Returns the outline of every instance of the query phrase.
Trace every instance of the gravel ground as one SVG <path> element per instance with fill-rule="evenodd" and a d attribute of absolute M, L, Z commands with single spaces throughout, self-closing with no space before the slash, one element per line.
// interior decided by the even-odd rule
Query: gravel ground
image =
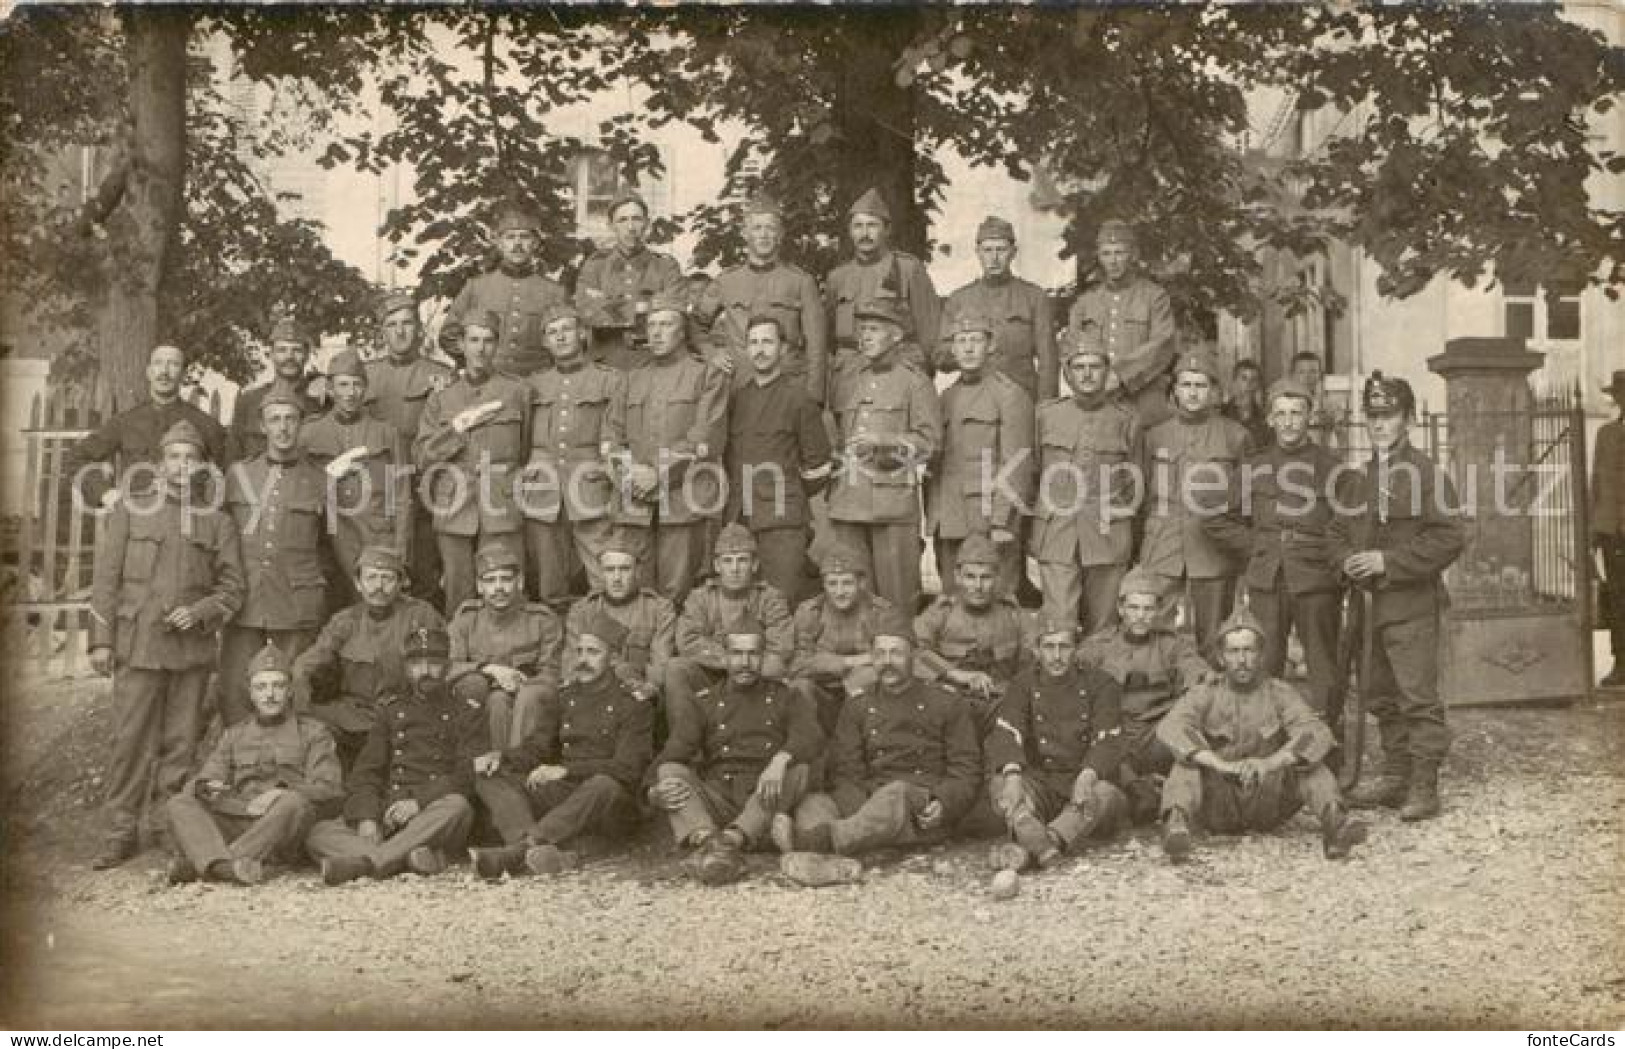
<path fill-rule="evenodd" d="M 164 887 L 156 855 L 109 874 L 90 873 L 98 740 L 106 737 L 105 686 L 80 682 L 22 689 L 14 698 L 5 768 L 9 1002 L 0 1021 L 23 1027 L 489 1026 L 792 1027 L 1203 1026 L 1618 1028 L 1625 1019 L 1625 935 L 1620 922 L 1625 706 L 1458 712 L 1442 819 L 1415 827 L 1377 816 L 1371 841 L 1346 865 L 1323 862 L 1312 822 L 1301 816 L 1276 834 L 1203 840 L 1193 863 L 1167 866 L 1149 832 L 1132 835 L 1047 873 L 1024 878 L 1018 898 L 1000 903 L 986 895 L 985 841 L 879 860 L 861 885 L 809 891 L 786 883 L 764 856 L 747 882 L 720 890 L 686 884 L 653 831 L 633 851 L 557 879 L 482 884 L 461 867 L 442 877 L 323 889 L 311 871 L 289 873 L 256 891 L 216 886 Z"/>

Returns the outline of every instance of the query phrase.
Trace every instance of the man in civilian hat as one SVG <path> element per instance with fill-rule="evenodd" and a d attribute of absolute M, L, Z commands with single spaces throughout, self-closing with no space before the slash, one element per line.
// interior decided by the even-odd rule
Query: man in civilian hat
<path fill-rule="evenodd" d="M 168 880 L 173 884 L 203 879 L 251 885 L 264 880 L 266 863 L 295 861 L 322 807 L 343 797 L 342 775 L 332 736 L 320 722 L 292 713 L 290 665 L 285 653 L 268 641 L 245 669 L 254 716 L 224 728 L 212 752 L 184 790 L 170 798 L 166 809 L 177 853 L 168 866 Z"/>
<path fill-rule="evenodd" d="M 691 874 L 706 884 L 718 885 L 737 880 L 744 872 L 743 852 L 766 845 L 775 816 L 789 816 L 811 785 L 810 764 L 820 756 L 823 740 L 811 702 L 793 689 L 762 674 L 767 645 L 762 625 L 744 617 L 726 629 L 724 645 L 728 677 L 711 688 L 698 690 L 670 715 L 672 734 L 656 759 L 654 781 L 648 792 L 649 803 L 667 815 L 676 844 L 692 851 Z M 776 845 L 788 852 L 788 819 Z"/>
<path fill-rule="evenodd" d="M 342 763 L 349 769 L 369 732 L 377 721 L 380 701 L 400 687 L 403 671 L 400 656 L 406 635 L 424 629 L 444 630 L 444 621 L 434 608 L 402 591 L 404 572 L 401 556 L 391 548 L 376 546 L 365 548 L 355 565 L 355 582 L 362 599 L 330 617 L 315 641 L 293 661 L 293 688 L 297 708 L 327 725 L 334 734 Z"/>
<path fill-rule="evenodd" d="M 610 652 L 611 668 L 619 680 L 643 699 L 659 695 L 663 689 L 667 665 L 674 653 L 677 611 L 672 602 L 650 589 L 641 587 L 636 551 L 620 537 L 612 537 L 599 554 L 601 585 L 571 605 L 566 621 L 565 652 L 575 652 L 576 638 L 601 614 L 624 626 L 626 634 Z"/>
<path fill-rule="evenodd" d="M 220 715 L 225 726 L 235 724 L 252 716 L 247 665 L 266 644 L 275 644 L 292 660 L 312 644 L 327 615 L 328 587 L 321 560 L 325 533 L 332 525 L 327 498 L 327 477 L 301 444 L 302 401 L 288 390 L 271 389 L 259 403 L 266 450 L 249 460 L 234 464 L 227 476 L 226 504 L 238 529 L 246 589 L 242 605 L 222 631 L 218 686 Z"/>
<path fill-rule="evenodd" d="M 869 300 L 856 309 L 863 366 L 842 371 L 837 377 L 832 401 L 841 461 L 828 500 L 832 536 L 862 555 L 875 590 L 905 612 L 914 609 L 919 593 L 924 474 L 942 444 L 942 411 L 932 381 L 911 366 L 897 361 L 897 348 L 904 326 L 893 300 Z"/>
<path fill-rule="evenodd" d="M 1367 709 L 1377 718 L 1383 754 L 1380 775 L 1362 782 L 1349 798 L 1353 806 L 1399 808 L 1402 820 L 1426 820 L 1439 814 L 1438 773 L 1450 744 L 1445 709 L 1437 691 L 1440 618 L 1449 598 L 1441 576 L 1466 547 L 1463 508 L 1449 475 L 1409 443 L 1408 429 L 1415 412 L 1414 394 L 1406 381 L 1377 372 L 1366 381 L 1362 398 L 1373 455 L 1348 476 L 1347 495 L 1341 493 L 1330 528 L 1329 557 L 1351 584 L 1369 595 L 1365 629 L 1373 631 L 1370 681 L 1360 682 Z"/>
<path fill-rule="evenodd" d="M 956 578 L 960 547 L 971 535 L 990 535 L 998 555 L 997 583 L 1001 594 L 1012 595 L 1025 568 L 1022 546 L 1023 518 L 1031 507 L 1037 460 L 1034 454 L 1034 405 L 1027 393 L 1002 372 L 987 368 L 995 325 L 985 317 L 962 312 L 949 322 L 953 329 L 951 348 L 960 376 L 940 397 L 944 425 L 942 458 L 930 485 L 927 528 L 934 536 L 939 572 L 946 588 Z"/>
<path fill-rule="evenodd" d="M 1059 372 L 1052 306 L 1046 293 L 1039 286 L 1012 274 L 1012 264 L 1018 252 L 1014 227 L 1004 218 L 988 215 L 977 228 L 975 250 L 983 275 L 950 294 L 942 310 L 942 341 L 935 356 L 938 370 L 952 370 L 959 366 L 955 353 L 958 319 L 969 315 L 992 324 L 990 370 L 1003 374 L 1023 389 L 1031 403 L 1057 396 Z"/>
<path fill-rule="evenodd" d="M 831 378 L 843 371 L 860 369 L 865 358 L 860 345 L 860 310 L 869 300 L 888 299 L 899 330 L 897 355 L 928 377 L 932 374 L 931 358 L 938 344 L 941 304 L 925 265 L 912 255 L 890 248 L 891 213 L 878 191 L 872 188 L 864 192 L 848 210 L 848 230 L 855 256 L 832 270 L 825 283 L 825 299 L 837 350 Z"/>
<path fill-rule="evenodd" d="M 702 296 L 699 315 L 710 323 L 710 341 L 716 349 L 712 362 L 730 375 L 736 391 L 752 380 L 755 353 L 751 348 L 752 331 L 761 317 L 773 319 L 781 346 L 781 368 L 789 383 L 803 388 L 815 405 L 823 405 L 827 392 L 830 357 L 829 323 L 816 281 L 809 273 L 781 259 L 784 219 L 779 203 L 760 195 L 743 206 L 741 236 L 745 250 L 745 262 L 724 270 Z"/>
<path fill-rule="evenodd" d="M 637 550 L 646 573 L 645 584 L 680 604 L 703 566 L 709 523 L 721 515 L 725 498 L 720 481 L 722 449 L 727 435 L 727 381 L 724 375 L 687 351 L 684 303 L 673 295 L 659 294 L 647 303 L 647 363 L 628 373 L 605 421 L 603 437 L 616 473 L 615 526 Z"/>
<path fill-rule="evenodd" d="M 566 847 L 590 832 L 622 838 L 637 825 L 636 795 L 653 753 L 653 713 L 650 701 L 632 691 L 612 670 L 613 654 L 625 645 L 626 628 L 604 613 L 585 623 L 574 637 L 569 681 L 542 701 L 536 726 L 520 741 L 474 759 L 475 788 L 504 842 L 501 847 L 469 850 L 477 873 L 490 880 L 507 873 L 554 874 L 577 866 L 579 855 Z"/>
<path fill-rule="evenodd" d="M 817 401 L 799 381 L 784 374 L 785 334 L 777 316 L 759 314 L 746 321 L 750 379 L 734 389 L 727 415 L 728 434 L 725 450 L 728 485 L 727 520 L 744 524 L 756 536 L 763 577 L 781 591 L 792 608 L 809 595 L 807 556 L 814 521 L 809 500 L 826 486 L 834 468 L 829 439 Z"/>
<path fill-rule="evenodd" d="M 478 597 L 470 599 L 455 611 L 449 627 L 452 686 L 461 694 L 471 693 L 482 697 L 490 719 L 490 749 L 497 750 L 517 745 L 531 729 L 530 721 L 520 721 L 522 713 L 531 719 L 558 690 L 564 631 L 562 619 L 544 603 L 525 601 L 522 557 L 507 543 L 493 540 L 476 554 Z"/>
<path fill-rule="evenodd" d="M 1177 757 L 1162 792 L 1163 848 L 1175 862 L 1189 855 L 1194 826 L 1221 833 L 1275 829 L 1304 806 L 1319 820 L 1325 858 L 1340 860 L 1367 837 L 1364 825 L 1348 818 L 1334 776 L 1322 762 L 1334 744 L 1329 730 L 1292 687 L 1262 670 L 1263 629 L 1247 609 L 1236 611 L 1219 630 L 1223 676 L 1195 686 L 1177 701 L 1156 731 L 1159 738 Z"/>
<path fill-rule="evenodd" d="M 1600 683 L 1603 688 L 1625 687 L 1625 369 L 1613 371 L 1610 384 L 1603 388 L 1622 409 L 1622 416 L 1605 424 L 1598 430 L 1591 480 L 1591 528 L 1593 545 L 1602 556 L 1607 592 L 1612 599 L 1610 610 L 1610 639 L 1614 665 Z"/>
<path fill-rule="evenodd" d="M 118 865 L 138 851 L 140 816 L 150 801 L 161 805 L 184 784 L 206 723 L 205 690 L 217 654 L 217 631 L 241 606 L 245 589 L 238 532 L 229 515 L 193 501 L 195 476 L 207 453 L 204 436 L 183 418 L 172 425 L 159 442 L 161 486 L 121 501 L 113 508 L 95 552 L 90 609 L 89 661 L 96 673 L 113 676 L 114 735 L 105 776 L 105 799 L 111 825 L 92 865 L 99 869 Z"/>
<path fill-rule="evenodd" d="M 598 248 L 582 265 L 576 282 L 574 301 L 590 334 L 592 358 L 624 371 L 637 367 L 646 359 L 641 345 L 650 304 L 659 295 L 680 296 L 685 286 L 681 269 L 674 257 L 649 250 L 645 243 L 650 223 L 648 205 L 637 193 L 623 192 L 611 202 L 608 214 L 613 237 L 611 246 Z"/>
<path fill-rule="evenodd" d="M 614 485 L 607 454 L 611 447 L 609 424 L 614 403 L 625 398 L 627 374 L 586 357 L 579 315 L 571 305 L 554 306 L 546 315 L 545 334 L 555 367 L 531 376 L 528 456 L 518 490 L 520 511 L 524 516 L 529 565 L 536 576 L 535 597 L 561 608 L 569 597 L 572 571 L 577 562 L 585 569 L 590 589 L 599 586 L 598 557 L 614 532 Z"/>
<path fill-rule="evenodd" d="M 822 592 L 799 606 L 794 613 L 795 653 L 791 669 L 792 683 L 813 698 L 824 735 L 832 737 L 841 708 L 848 697 L 874 686 L 872 639 L 881 617 L 894 610 L 892 604 L 869 589 L 864 561 L 853 550 L 835 543 L 826 551 L 821 564 Z"/>
<path fill-rule="evenodd" d="M 472 318 L 492 312 L 498 319 L 493 366 L 496 371 L 521 378 L 545 369 L 551 362 L 543 334 L 544 316 L 549 308 L 570 302 L 565 288 L 538 272 L 542 227 L 538 214 L 523 202 L 509 201 L 501 207 L 491 228 L 496 254 L 496 267 L 469 280 L 451 303 L 439 337 L 442 350 L 455 358 L 459 349 L 466 351 L 462 328 Z"/>
<path fill-rule="evenodd" d="M 230 462 L 241 462 L 253 459 L 265 451 L 266 438 L 260 406 L 265 398 L 274 393 L 298 400 L 305 417 L 312 417 L 324 409 L 323 401 L 311 393 L 311 378 L 306 371 L 315 340 L 310 332 L 291 316 L 283 315 L 274 322 L 269 337 L 272 375 L 266 383 L 242 391 L 235 402 L 228 439 Z"/>
<path fill-rule="evenodd" d="M 1217 412 L 1218 368 L 1211 352 L 1193 350 L 1182 354 L 1175 368 L 1175 414 L 1146 432 L 1144 474 L 1146 490 L 1144 534 L 1139 556 L 1140 566 L 1162 577 L 1170 587 L 1183 586 L 1190 602 L 1199 651 L 1211 653 L 1217 627 L 1231 610 L 1239 563 L 1205 532 L 1204 521 L 1223 512 L 1226 497 L 1246 453 L 1248 438 L 1246 428 Z"/>
<path fill-rule="evenodd" d="M 1136 236 L 1131 226 L 1119 220 L 1104 221 L 1097 232 L 1097 259 L 1102 279 L 1073 302 L 1068 323 L 1074 337 L 1091 328 L 1106 350 L 1122 394 L 1134 409 L 1142 428 L 1146 430 L 1169 417 L 1168 372 L 1176 356 L 1175 324 L 1169 296 L 1160 286 L 1145 277 L 1138 269 Z"/>
<path fill-rule="evenodd" d="M 1036 500 L 1031 549 L 1039 564 L 1046 617 L 1056 620 L 1080 619 L 1085 636 L 1114 624 L 1119 585 L 1131 562 L 1134 520 L 1142 491 L 1136 475 L 1143 457 L 1143 432 L 1133 411 L 1106 391 L 1110 360 L 1102 342 L 1091 332 L 1075 337 L 1065 361 L 1071 395 L 1044 402 L 1038 407 L 1036 429 L 1040 482 Z"/>
<path fill-rule="evenodd" d="M 445 606 L 454 609 L 474 595 L 474 554 L 480 543 L 495 537 L 518 537 L 522 521 L 513 491 L 527 448 L 533 390 L 525 381 L 495 370 L 493 362 L 502 322 L 494 313 L 487 311 L 467 316 L 461 324 L 464 366 L 455 382 L 428 395 L 413 450 L 419 491 L 424 493 L 432 514 L 444 577 Z"/>
<path fill-rule="evenodd" d="M 415 628 L 404 637 L 398 656 L 404 667 L 404 679 L 381 699 L 379 717 L 370 730 L 349 779 L 342 818 L 323 821 L 311 829 L 306 848 L 319 865 L 324 883 L 332 887 L 363 877 L 386 879 L 407 870 L 425 876 L 440 874 L 447 867 L 447 855 L 461 853 L 473 824 L 473 761 L 487 747 L 487 717 L 477 697 L 454 695 L 448 684 L 449 640 L 444 630 L 435 626 Z"/>

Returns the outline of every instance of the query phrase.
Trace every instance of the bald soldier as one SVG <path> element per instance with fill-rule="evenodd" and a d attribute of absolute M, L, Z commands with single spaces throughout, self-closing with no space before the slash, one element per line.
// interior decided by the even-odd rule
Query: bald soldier
<path fill-rule="evenodd" d="M 919 593 L 924 474 L 942 446 L 942 412 L 931 379 L 897 358 L 905 324 L 892 300 L 871 300 L 855 308 L 863 365 L 842 371 L 836 378 L 832 402 L 841 461 L 827 501 L 833 538 L 859 553 L 876 592 L 903 611 L 914 609 Z"/>
<path fill-rule="evenodd" d="M 791 668 L 793 684 L 813 697 L 824 736 L 831 737 L 845 699 L 874 685 L 872 638 L 881 617 L 894 609 L 892 605 L 869 588 L 864 560 L 847 547 L 832 543 L 821 561 L 822 592 L 800 605 L 794 612 L 795 652 Z"/>
<path fill-rule="evenodd" d="M 233 407 L 231 426 L 228 437 L 228 457 L 233 463 L 251 460 L 265 451 L 266 437 L 260 408 L 264 399 L 273 394 L 294 398 L 301 405 L 303 416 L 312 417 L 324 409 L 321 400 L 311 394 L 307 368 L 314 340 L 310 332 L 289 315 L 277 319 L 269 334 L 271 377 L 267 382 L 241 392 Z"/>
<path fill-rule="evenodd" d="M 623 192 L 611 201 L 608 213 L 613 243 L 596 250 L 582 265 L 576 280 L 574 303 L 589 334 L 591 358 L 625 372 L 645 362 L 643 329 L 650 303 L 658 295 L 682 296 L 684 280 L 676 259 L 650 250 L 646 244 L 650 216 L 647 203 L 637 193 Z"/>
<path fill-rule="evenodd" d="M 1012 265 L 1018 251 L 1014 228 L 1006 219 L 991 215 L 983 219 L 976 232 L 975 252 L 983 275 L 955 291 L 947 299 L 942 311 L 941 340 L 936 356 L 937 369 L 950 371 L 960 367 L 954 352 L 956 321 L 966 316 L 988 320 L 992 323 L 990 369 L 1004 375 L 1021 387 L 1031 402 L 1056 397 L 1060 386 L 1053 314 L 1050 300 L 1042 288 L 1013 274 Z"/>
<path fill-rule="evenodd" d="M 492 367 L 502 374 L 523 378 L 546 368 L 552 362 L 543 338 L 544 316 L 549 308 L 570 302 L 563 287 L 539 273 L 542 222 L 534 210 L 524 203 L 510 202 L 501 207 L 491 228 L 496 256 L 496 267 L 468 281 L 450 305 L 439 337 L 442 350 L 455 357 L 465 347 L 462 328 L 470 319 L 490 313 L 498 319 Z"/>
<path fill-rule="evenodd" d="M 1137 244 L 1133 228 L 1118 219 L 1102 222 L 1097 235 L 1097 260 L 1102 280 L 1076 299 L 1069 314 L 1069 328 L 1075 337 L 1091 329 L 1107 350 L 1119 389 L 1145 430 L 1169 417 L 1168 372 L 1176 353 L 1174 316 L 1167 292 L 1139 272 Z"/>
<path fill-rule="evenodd" d="M 489 716 L 491 749 L 498 750 L 519 744 L 532 726 L 528 720 L 558 688 L 565 627 L 559 616 L 543 603 L 525 601 L 522 558 L 508 543 L 496 541 L 476 553 L 478 597 L 468 601 L 455 611 L 448 630 L 450 639 L 451 681 L 460 694 L 480 695 Z"/>
<path fill-rule="evenodd" d="M 890 248 L 891 212 L 878 191 L 872 188 L 861 195 L 849 209 L 847 231 L 854 249 L 854 257 L 833 269 L 825 281 L 825 299 L 836 348 L 832 383 L 843 371 L 857 371 L 866 362 L 859 343 L 860 309 L 872 299 L 890 299 L 899 329 L 897 357 L 929 377 L 932 373 L 931 358 L 938 343 L 941 304 L 924 263 L 913 256 Z"/>
<path fill-rule="evenodd" d="M 610 649 L 611 668 L 618 679 L 644 699 L 662 694 L 667 665 L 674 654 L 677 611 L 673 603 L 651 589 L 640 587 L 641 574 L 634 549 L 619 537 L 612 537 L 599 556 L 601 585 L 571 605 L 566 621 L 565 652 L 575 652 L 575 639 L 600 614 L 606 615 L 625 628 L 625 636 Z M 521 716 L 520 721 L 529 725 L 529 718 Z"/>

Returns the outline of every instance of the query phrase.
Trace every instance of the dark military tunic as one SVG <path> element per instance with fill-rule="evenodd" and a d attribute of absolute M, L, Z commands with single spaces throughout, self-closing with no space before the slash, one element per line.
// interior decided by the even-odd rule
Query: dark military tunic
<path fill-rule="evenodd" d="M 636 791 L 653 754 L 653 711 L 649 702 L 634 695 L 614 674 L 607 674 L 595 682 L 584 684 L 573 681 L 542 702 L 536 726 L 520 745 L 504 751 L 503 765 L 525 773 L 541 764 L 560 765 L 568 770 L 567 781 L 578 784 L 596 775 L 608 775 L 628 791 Z"/>
<path fill-rule="evenodd" d="M 414 799 L 423 810 L 441 798 L 455 794 L 467 799 L 473 798 L 472 759 L 487 750 L 487 721 L 482 701 L 469 697 L 455 697 L 447 687 L 436 700 L 410 692 L 392 692 L 382 697 L 378 716 L 352 769 L 344 811 L 345 819 L 354 823 L 381 820 L 387 808 L 399 800 Z"/>
<path fill-rule="evenodd" d="M 1024 775 L 1035 777 L 1057 794 L 1070 794 L 1074 780 L 1085 769 L 1093 770 L 1101 782 L 1115 782 L 1120 774 L 1122 737 L 1119 685 L 1107 672 L 1077 667 L 1056 677 L 1035 666 L 1024 669 L 1007 688 L 997 710 L 994 727 L 984 742 L 988 770 L 994 774 L 1009 764 L 1021 765 Z"/>
<path fill-rule="evenodd" d="M 756 778 L 772 758 L 781 751 L 790 755 L 790 765 L 805 764 L 818 757 L 822 742 L 815 715 L 803 698 L 783 683 L 763 679 L 744 689 L 730 680 L 694 695 L 688 716 L 673 718 L 673 732 L 657 759 L 657 764 L 672 762 L 688 766 L 701 777 L 746 776 L 753 791 Z"/>
<path fill-rule="evenodd" d="M 734 391 L 727 418 L 728 436 L 725 450 L 729 483 L 729 518 L 742 521 L 754 532 L 784 528 L 804 529 L 811 521 L 808 499 L 826 484 L 831 472 L 831 449 L 821 413 L 814 399 L 788 375 L 783 374 L 766 385 L 751 381 Z M 747 468 L 751 482 L 745 483 Z"/>
<path fill-rule="evenodd" d="M 831 753 L 831 792 L 842 813 L 856 813 L 864 798 L 894 780 L 923 788 L 942 803 L 946 825 L 958 820 L 972 804 L 981 778 L 981 753 L 978 739 L 966 703 L 923 682 L 914 681 L 898 694 L 879 688 L 851 697 L 840 713 Z"/>
<path fill-rule="evenodd" d="M 80 478 L 83 467 L 104 466 L 104 470 L 85 470 L 79 483 L 84 505 L 98 507 L 106 492 L 119 486 L 122 476 L 137 464 L 159 464 L 162 460 L 161 440 L 171 427 L 183 420 L 195 426 L 205 442 L 207 458 L 222 470 L 227 463 L 228 442 L 225 431 L 213 417 L 185 400 L 178 398 L 165 404 L 148 401 L 115 415 L 94 432 L 73 446 L 67 456 L 64 469 L 69 477 Z M 137 490 L 146 490 L 158 481 L 154 475 L 132 476 L 127 481 Z"/>

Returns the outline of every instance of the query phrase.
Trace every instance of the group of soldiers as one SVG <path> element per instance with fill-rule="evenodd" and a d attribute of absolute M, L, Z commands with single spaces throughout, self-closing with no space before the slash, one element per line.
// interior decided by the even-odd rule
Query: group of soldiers
<path fill-rule="evenodd" d="M 1450 479 L 1406 440 L 1415 401 L 1405 381 L 1373 375 L 1361 398 L 1374 455 L 1350 470 L 1314 436 L 1320 391 L 1284 378 L 1238 422 L 1210 352 L 1178 348 L 1167 294 L 1137 269 L 1132 229 L 1111 221 L 1099 233 L 1099 273 L 1058 332 L 1043 290 L 1013 275 L 1014 229 L 991 216 L 976 231 L 983 276 L 939 302 L 923 263 L 889 246 L 887 205 L 871 190 L 850 209 L 853 256 L 820 283 L 779 256 L 783 219 L 770 199 L 741 209 L 746 260 L 693 295 L 674 261 L 645 247 L 648 207 L 633 195 L 611 206 L 615 243 L 587 260 L 572 295 L 536 271 L 541 225 L 521 208 L 506 208 L 493 231 L 498 263 L 456 296 L 439 339 L 455 366 L 431 358 L 411 296 L 383 299 L 376 359 L 343 350 L 328 365 L 320 398 L 306 378 L 311 339 L 286 318 L 271 333 L 272 380 L 240 396 L 229 433 L 179 396 L 187 361 L 167 345 L 148 359 L 149 401 L 114 418 L 75 452 L 79 495 L 109 511 L 93 574 L 91 663 L 113 677 L 117 731 L 106 777 L 110 826 L 95 865 L 113 867 L 138 852 L 144 810 L 173 838 L 172 878 L 251 882 L 308 852 L 329 884 L 409 870 L 435 874 L 466 847 L 481 876 L 559 872 L 579 863 L 580 844 L 627 835 L 649 811 L 664 814 L 694 876 L 713 884 L 741 877 L 746 850 L 778 848 L 787 874 L 810 885 L 852 879 L 870 850 L 935 842 L 986 817 L 1007 830 L 992 859 L 1005 883 L 1133 822 L 1158 822 L 1170 858 L 1188 854 L 1193 831 L 1275 827 L 1303 806 L 1319 818 L 1326 856 L 1340 858 L 1364 837 L 1328 767 L 1339 745 L 1345 599 L 1362 610 L 1364 696 L 1382 731 L 1382 768 L 1346 801 L 1431 818 L 1448 737 L 1435 679 L 1442 574 L 1465 540 Z M 1293 630 L 1308 664 L 1308 701 L 1281 679 Z M 943 593 L 921 595 L 924 540 L 934 542 Z M 212 708 L 223 727 L 206 761 L 192 766 Z M 1036 610 L 1018 602 L 1031 557 L 1042 585 Z M 811 564 L 818 504 L 828 516 Z"/>

